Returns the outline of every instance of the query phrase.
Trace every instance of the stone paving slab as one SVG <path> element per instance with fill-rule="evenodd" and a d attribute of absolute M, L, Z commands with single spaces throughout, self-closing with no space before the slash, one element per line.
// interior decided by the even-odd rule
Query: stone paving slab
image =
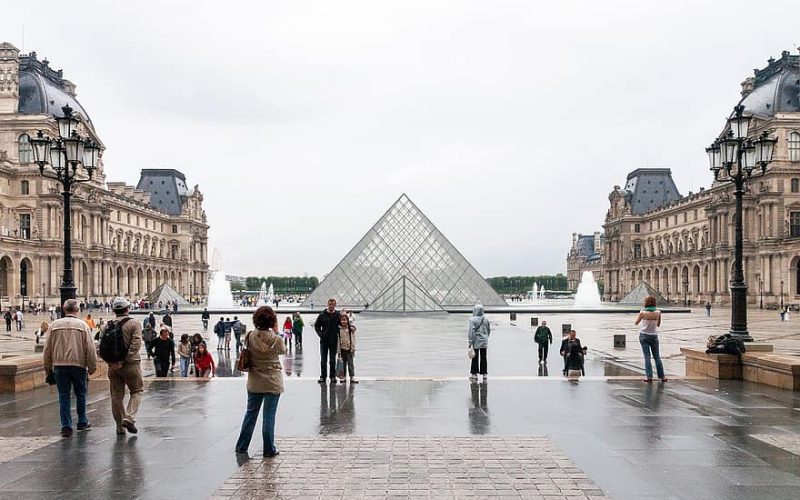
<path fill-rule="evenodd" d="M 796 455 L 800 455 L 800 435 L 796 434 L 753 434 L 750 436 L 768 444 L 782 449 Z"/>
<path fill-rule="evenodd" d="M 244 463 L 214 494 L 214 498 L 325 498 L 350 499 L 373 498 L 537 498 L 579 500 L 607 498 L 599 487 L 582 471 L 547 436 L 511 436 L 413 437 L 344 435 L 338 436 L 280 438 L 278 444 L 282 454 L 272 459 L 252 459 Z"/>
<path fill-rule="evenodd" d="M 56 442 L 61 440 L 59 437 L 0 437 L 0 463 L 8 462 Z"/>

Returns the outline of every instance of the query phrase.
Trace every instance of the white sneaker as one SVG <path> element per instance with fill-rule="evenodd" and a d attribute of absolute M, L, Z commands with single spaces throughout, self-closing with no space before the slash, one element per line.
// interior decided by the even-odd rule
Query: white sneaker
<path fill-rule="evenodd" d="M 483 382 L 487 382 L 488 378 L 488 375 L 484 375 L 483 374 L 482 379 Z"/>
<path fill-rule="evenodd" d="M 469 380 L 474 381 L 476 381 L 478 378 L 479 377 L 475 374 L 470 374 L 469 379 Z"/>

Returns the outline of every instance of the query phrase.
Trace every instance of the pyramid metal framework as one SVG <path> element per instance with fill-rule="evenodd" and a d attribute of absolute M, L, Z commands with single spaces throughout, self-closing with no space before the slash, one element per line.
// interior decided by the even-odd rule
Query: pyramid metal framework
<path fill-rule="evenodd" d="M 663 307 L 669 306 L 669 302 L 657 291 L 646 282 L 642 281 L 622 299 L 619 302 L 620 305 L 643 306 L 645 298 L 652 295 L 656 300 L 656 306 Z"/>
<path fill-rule="evenodd" d="M 335 298 L 340 307 L 365 307 L 371 311 L 396 312 L 413 312 L 442 311 L 451 308 L 470 307 L 478 303 L 488 306 L 503 306 L 507 304 L 410 199 L 404 193 L 303 302 L 303 307 L 311 304 L 324 305 L 329 298 Z"/>

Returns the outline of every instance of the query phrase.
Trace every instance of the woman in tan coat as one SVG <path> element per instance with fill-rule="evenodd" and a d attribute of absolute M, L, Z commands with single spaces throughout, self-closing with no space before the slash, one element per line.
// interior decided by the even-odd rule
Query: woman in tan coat
<path fill-rule="evenodd" d="M 247 389 L 248 397 L 247 406 L 238 440 L 235 449 L 237 453 L 247 453 L 260 409 L 263 403 L 264 408 L 262 424 L 263 457 L 273 457 L 279 454 L 274 444 L 275 417 L 280 395 L 284 390 L 282 368 L 278 356 L 286 353 L 284 341 L 277 333 L 278 328 L 276 315 L 270 306 L 262 306 L 253 314 L 253 323 L 256 329 L 248 334 L 245 339 L 245 345 L 250 354 L 251 366 L 248 372 Z"/>

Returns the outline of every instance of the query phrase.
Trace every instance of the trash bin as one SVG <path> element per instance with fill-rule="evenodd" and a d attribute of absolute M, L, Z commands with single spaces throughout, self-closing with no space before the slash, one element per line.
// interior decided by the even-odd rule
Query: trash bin
<path fill-rule="evenodd" d="M 614 348 L 626 348 L 626 335 L 624 334 L 615 334 L 613 337 L 613 344 Z"/>
<path fill-rule="evenodd" d="M 538 326 L 539 322 L 537 317 L 532 317 L 531 320 L 531 326 Z"/>
<path fill-rule="evenodd" d="M 565 335 L 570 334 L 568 333 L 572 330 L 571 325 L 572 324 L 562 324 L 562 334 Z"/>
<path fill-rule="evenodd" d="M 511 312 L 510 315 L 510 319 L 511 321 L 515 321 L 517 319 L 517 315 L 516 312 Z"/>

